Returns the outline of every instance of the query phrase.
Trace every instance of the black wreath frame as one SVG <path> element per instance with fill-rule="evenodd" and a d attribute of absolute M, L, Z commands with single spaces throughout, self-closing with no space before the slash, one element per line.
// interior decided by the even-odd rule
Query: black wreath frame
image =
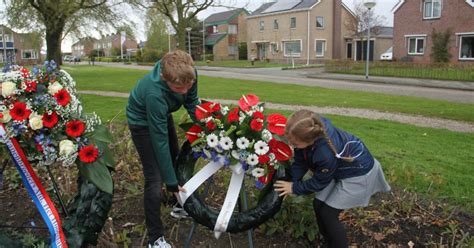
<path fill-rule="evenodd" d="M 282 170 L 278 170 L 271 183 L 267 185 L 268 189 L 262 193 L 264 194 L 259 201 L 256 207 L 237 213 L 233 213 L 228 225 L 226 232 L 234 233 L 241 232 L 254 228 L 258 226 L 274 216 L 280 209 L 284 197 L 279 197 L 277 192 L 273 191 L 273 183 L 277 180 L 289 180 L 289 175 L 288 171 Z M 183 207 L 192 218 L 197 222 L 213 230 L 219 213 L 206 205 L 195 191 L 186 201 Z M 193 175 L 194 170 L 197 159 L 194 158 L 192 148 L 189 142 L 187 140 L 182 146 L 178 157 L 175 170 L 177 175 L 178 181 L 180 185 L 184 185 Z"/>

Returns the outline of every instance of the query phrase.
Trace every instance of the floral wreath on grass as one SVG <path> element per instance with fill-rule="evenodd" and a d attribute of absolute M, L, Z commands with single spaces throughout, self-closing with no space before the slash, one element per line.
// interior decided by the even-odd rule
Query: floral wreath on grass
<path fill-rule="evenodd" d="M 12 138 L 17 141 L 27 159 L 34 167 L 47 166 L 61 166 L 70 167 L 76 165 L 79 171 L 78 180 L 78 192 L 68 206 L 68 215 L 62 225 L 68 244 L 73 247 L 79 247 L 84 244 L 96 244 L 98 235 L 104 224 L 111 206 L 113 193 L 113 184 L 111 173 L 114 169 L 115 163 L 108 145 L 112 142 L 112 138 L 106 127 L 102 125 L 99 117 L 95 114 L 85 114 L 76 93 L 75 82 L 71 76 L 64 70 L 59 70 L 55 62 L 47 62 L 41 67 L 33 67 L 31 71 L 26 68 L 14 65 L 6 66 L 0 76 L 0 81 L 2 88 L 0 99 L 0 122 L 4 130 L 4 142 Z"/>
<path fill-rule="evenodd" d="M 264 105 L 255 94 L 243 95 L 238 102 L 238 107 L 231 107 L 212 102 L 205 102 L 197 106 L 195 113 L 198 123 L 191 126 L 181 126 L 187 130 L 185 134 L 188 142 L 184 145 L 178 159 L 177 174 L 181 185 L 189 181 L 192 175 L 195 162 L 199 158 L 224 164 L 222 168 L 229 168 L 234 171 L 240 171 L 246 175 L 254 178 L 256 187 L 262 190 L 259 204 L 253 209 L 233 215 L 224 229 L 229 232 L 240 232 L 257 226 L 273 216 L 280 208 L 282 199 L 272 188 L 273 181 L 282 177 L 292 157 L 292 150 L 283 136 L 285 131 L 286 117 L 277 113 L 264 115 Z M 200 223 L 216 230 L 219 213 L 214 211 L 205 205 L 199 197 L 192 194 L 185 199 L 184 207 L 189 214 Z"/>

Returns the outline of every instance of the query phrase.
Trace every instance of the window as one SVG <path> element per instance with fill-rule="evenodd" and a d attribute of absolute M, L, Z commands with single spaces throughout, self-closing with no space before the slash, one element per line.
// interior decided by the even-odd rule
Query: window
<path fill-rule="evenodd" d="M 279 29 L 279 24 L 277 19 L 274 19 L 273 22 L 273 29 Z"/>
<path fill-rule="evenodd" d="M 229 45 L 228 48 L 228 54 L 231 55 L 236 55 L 238 50 L 237 46 L 235 45 Z"/>
<path fill-rule="evenodd" d="M 260 31 L 264 31 L 264 21 L 260 21 L 259 25 L 259 29 Z"/>
<path fill-rule="evenodd" d="M 292 41 L 285 41 L 283 42 L 284 52 L 284 56 L 289 57 L 287 56 L 297 57 L 301 56 L 301 40 L 296 40 Z"/>
<path fill-rule="evenodd" d="M 278 43 L 274 42 L 273 41 L 270 45 L 272 55 L 273 54 L 279 53 L 278 52 Z"/>
<path fill-rule="evenodd" d="M 460 59 L 467 60 L 474 60 L 474 33 L 473 35 L 469 35 L 463 36 L 460 37 Z"/>
<path fill-rule="evenodd" d="M 228 28 L 228 33 L 231 34 L 237 34 L 237 25 L 229 25 Z"/>
<path fill-rule="evenodd" d="M 215 25 L 211 28 L 213 28 L 213 32 L 212 30 L 213 33 L 218 33 L 218 29 L 216 25 Z"/>
<path fill-rule="evenodd" d="M 423 37 L 411 37 L 409 38 L 408 39 L 408 47 L 409 45 L 408 54 L 411 55 L 420 55 L 424 54 L 424 42 L 425 38 Z"/>
<path fill-rule="evenodd" d="M 324 27 L 324 17 L 320 16 L 317 16 L 316 19 L 316 28 L 321 29 L 325 28 Z"/>
<path fill-rule="evenodd" d="M 470 6 L 474 7 L 474 0 L 466 0 L 466 1 Z"/>
<path fill-rule="evenodd" d="M 37 53 L 35 50 L 22 50 L 22 59 L 36 59 L 38 58 Z"/>
<path fill-rule="evenodd" d="M 424 19 L 439 18 L 441 15 L 441 0 L 424 0 L 423 3 L 423 17 Z"/>
<path fill-rule="evenodd" d="M 296 28 L 296 17 L 291 17 L 290 22 L 290 28 Z"/>
<path fill-rule="evenodd" d="M 315 40 L 315 43 L 316 57 L 323 57 L 325 56 L 326 44 L 326 40 Z"/>

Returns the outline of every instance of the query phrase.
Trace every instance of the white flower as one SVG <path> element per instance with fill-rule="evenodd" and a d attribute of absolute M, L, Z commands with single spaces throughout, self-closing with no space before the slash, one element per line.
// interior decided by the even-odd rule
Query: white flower
<path fill-rule="evenodd" d="M 262 138 L 265 142 L 269 142 L 272 138 L 272 134 L 269 130 L 265 129 L 263 129 L 261 135 L 262 133 Z"/>
<path fill-rule="evenodd" d="M 230 150 L 233 146 L 233 142 L 230 138 L 226 136 L 221 138 L 219 143 L 223 150 Z"/>
<path fill-rule="evenodd" d="M 9 122 L 11 119 L 11 117 L 9 113 L 9 110 L 5 110 L 2 112 L 1 113 L 3 116 L 3 118 L 0 118 L 0 122 L 5 123 Z"/>
<path fill-rule="evenodd" d="M 263 155 L 267 153 L 269 151 L 269 147 L 268 144 L 263 141 L 259 141 L 255 143 L 254 147 L 255 153 L 259 155 Z"/>
<path fill-rule="evenodd" d="M 249 145 L 249 141 L 248 139 L 244 137 L 241 137 L 237 139 L 236 144 L 238 148 L 244 150 L 242 149 L 247 149 Z"/>
<path fill-rule="evenodd" d="M 13 94 L 16 89 L 17 91 L 16 85 L 15 83 L 9 81 L 1 83 L 2 87 L 1 93 L 3 97 L 5 97 L 9 96 Z"/>
<path fill-rule="evenodd" d="M 257 178 L 264 176 L 265 172 L 266 171 L 262 168 L 254 168 L 251 173 L 252 173 L 252 177 L 253 175 L 256 179 Z"/>
<path fill-rule="evenodd" d="M 37 130 L 42 128 L 43 127 L 43 123 L 42 116 L 35 112 L 34 112 L 30 115 L 29 119 L 29 123 L 32 130 Z"/>
<path fill-rule="evenodd" d="M 49 85 L 48 90 L 48 92 L 52 95 L 56 94 L 59 90 L 63 89 L 63 86 L 58 82 L 54 82 L 54 83 Z"/>
<path fill-rule="evenodd" d="M 77 147 L 76 146 L 72 141 L 68 140 L 62 140 L 59 145 L 60 150 L 59 154 L 61 155 L 59 156 L 67 156 L 75 152 L 76 152 Z"/>
<path fill-rule="evenodd" d="M 212 133 L 208 135 L 206 139 L 207 141 L 207 145 L 212 148 L 214 148 L 218 145 L 219 141 L 218 143 L 218 137 L 214 134 Z"/>
<path fill-rule="evenodd" d="M 246 161 L 250 166 L 254 166 L 258 164 L 258 156 L 256 154 L 252 154 L 248 156 Z"/>

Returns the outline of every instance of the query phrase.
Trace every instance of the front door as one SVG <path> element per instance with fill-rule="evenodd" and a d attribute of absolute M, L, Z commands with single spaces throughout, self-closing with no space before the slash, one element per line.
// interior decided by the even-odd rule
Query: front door
<path fill-rule="evenodd" d="M 353 47 L 352 40 L 351 42 L 347 42 L 346 45 L 347 45 L 346 50 L 346 58 L 348 59 L 352 59 L 353 50 L 352 47 Z"/>
<path fill-rule="evenodd" d="M 264 60 L 267 56 L 267 43 L 258 43 L 257 46 L 257 52 L 258 58 L 260 61 Z"/>
<path fill-rule="evenodd" d="M 365 61 L 367 56 L 367 41 L 357 41 L 356 46 L 356 60 L 359 61 Z M 374 57 L 374 41 L 372 40 L 371 39 L 370 44 L 369 61 L 373 61 Z"/>

